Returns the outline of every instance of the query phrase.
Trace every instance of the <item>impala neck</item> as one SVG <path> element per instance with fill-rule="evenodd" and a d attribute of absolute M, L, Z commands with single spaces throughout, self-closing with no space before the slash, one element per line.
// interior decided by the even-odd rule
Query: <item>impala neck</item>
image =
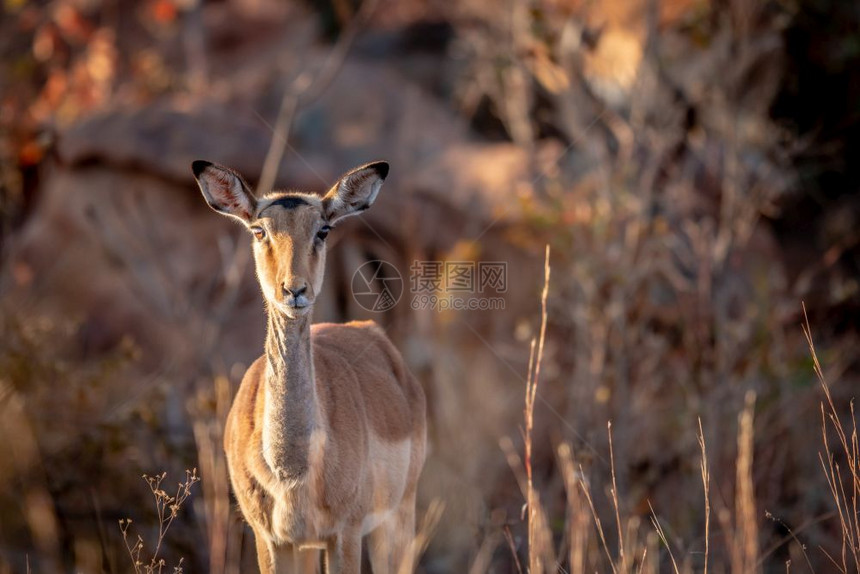
<path fill-rule="evenodd" d="M 265 349 L 267 360 L 265 384 L 264 420 L 262 433 L 263 457 L 275 474 L 282 479 L 299 479 L 307 472 L 310 437 L 316 421 L 316 398 L 311 350 L 310 325 L 310 315 L 292 319 L 270 307 L 268 315 L 268 325 Z"/>

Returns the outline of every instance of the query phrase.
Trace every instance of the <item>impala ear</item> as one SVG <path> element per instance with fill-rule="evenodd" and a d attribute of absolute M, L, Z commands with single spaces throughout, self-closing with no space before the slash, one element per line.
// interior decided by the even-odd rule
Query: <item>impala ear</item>
<path fill-rule="evenodd" d="M 256 210 L 256 199 L 248 186 L 239 174 L 231 169 L 205 161 L 197 160 L 192 163 L 192 168 L 195 178 L 206 201 L 211 208 L 223 214 L 236 218 L 246 224 L 250 222 Z"/>
<path fill-rule="evenodd" d="M 343 176 L 339 181 L 323 198 L 323 208 L 327 221 L 332 225 L 344 218 L 361 213 L 373 204 L 389 171 L 389 164 L 385 162 L 374 162 L 355 169 Z"/>

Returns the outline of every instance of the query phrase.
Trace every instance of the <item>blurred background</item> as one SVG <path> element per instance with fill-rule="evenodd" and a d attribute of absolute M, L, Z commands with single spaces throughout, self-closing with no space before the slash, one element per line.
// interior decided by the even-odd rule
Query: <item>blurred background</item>
<path fill-rule="evenodd" d="M 207 208 L 190 174 L 190 161 L 200 158 L 235 167 L 253 184 L 323 191 L 348 169 L 375 158 L 391 161 L 392 172 L 374 208 L 332 233 L 325 287 L 314 320 L 374 319 L 384 326 L 428 395 L 430 452 L 420 487 L 419 516 L 442 511 L 417 570 L 424 572 L 700 572 L 855 571 L 860 563 L 856 509 L 860 472 L 849 404 L 858 380 L 860 233 L 860 4 L 835 0 L 533 0 L 476 1 L 277 0 L 2 0 L 0 21 L 0 572 L 134 572 L 126 545 L 144 539 L 141 561 L 148 564 L 159 538 L 158 500 L 141 476 L 165 473 L 168 493 L 195 467 L 199 478 L 163 540 L 158 556 L 190 573 L 256 571 L 253 541 L 230 497 L 221 440 L 224 418 L 245 368 L 262 352 L 265 321 L 246 232 Z M 505 261 L 508 272 L 503 309 L 467 311 L 411 309 L 408 293 L 389 311 L 370 313 L 351 297 L 351 278 L 363 262 L 390 261 L 406 280 L 415 261 Z M 523 410 L 531 342 L 540 331 L 545 245 L 551 247 L 545 342 L 530 437 L 533 486 L 541 507 L 529 537 L 525 510 Z M 803 301 L 833 401 L 826 404 L 803 333 Z M 830 416 L 841 417 L 848 437 L 843 445 Z M 133 519 L 124 542 L 118 520 Z"/>

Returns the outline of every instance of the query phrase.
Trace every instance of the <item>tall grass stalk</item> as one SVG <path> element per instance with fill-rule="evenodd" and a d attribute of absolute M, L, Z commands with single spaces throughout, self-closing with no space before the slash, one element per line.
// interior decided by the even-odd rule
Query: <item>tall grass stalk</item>
<path fill-rule="evenodd" d="M 745 406 L 739 418 L 735 511 L 736 526 L 735 531 L 736 537 L 732 553 L 733 572 L 746 574 L 759 571 L 758 562 L 759 551 L 758 524 L 755 497 L 753 471 L 754 447 L 754 413 L 756 397 L 754 391 L 748 391 L 745 397 Z"/>
<path fill-rule="evenodd" d="M 545 251 L 545 281 L 541 296 L 541 325 L 538 340 L 532 340 L 526 391 L 524 415 L 525 427 L 525 454 L 524 461 L 526 473 L 526 489 L 528 518 L 529 572 L 536 573 L 544 571 L 544 556 L 547 550 L 547 543 L 551 543 L 551 537 L 548 541 L 544 534 L 543 515 L 539 500 L 539 495 L 534 487 L 532 461 L 532 437 L 534 422 L 534 408 L 544 349 L 547 319 L 547 302 L 550 274 L 550 248 L 547 244 Z"/>
<path fill-rule="evenodd" d="M 824 453 L 819 452 L 819 458 L 835 508 L 842 534 L 840 557 L 834 557 L 822 547 L 822 551 L 834 566 L 842 573 L 860 572 L 860 444 L 858 440 L 857 425 L 853 399 L 850 403 L 850 420 L 847 425 L 843 423 L 835 404 L 830 387 L 825 377 L 813 343 L 808 317 L 803 305 L 804 321 L 803 329 L 813 362 L 814 371 L 825 396 L 825 401 L 820 404 L 822 438 Z M 847 474 L 839 463 L 836 454 L 831 450 L 829 438 L 830 432 L 834 434 L 841 449 L 847 466 Z"/>
<path fill-rule="evenodd" d="M 701 419 L 702 418 L 698 418 L 698 432 L 697 437 L 701 452 L 701 459 L 700 468 L 703 486 L 704 504 L 705 515 L 704 534 L 704 545 L 705 543 L 704 555 L 703 574 L 708 574 L 710 531 L 710 514 L 711 510 L 710 503 L 710 470 L 708 465 L 706 444 Z"/>

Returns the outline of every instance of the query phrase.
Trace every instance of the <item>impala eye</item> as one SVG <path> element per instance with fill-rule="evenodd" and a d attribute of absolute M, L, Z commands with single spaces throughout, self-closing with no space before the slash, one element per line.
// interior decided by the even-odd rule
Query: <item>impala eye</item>
<path fill-rule="evenodd" d="M 257 226 L 251 228 L 251 232 L 252 232 L 256 240 L 261 241 L 265 239 L 267 234 L 264 228 Z"/>
<path fill-rule="evenodd" d="M 317 232 L 316 237 L 318 240 L 323 241 L 325 240 L 331 228 L 327 225 L 325 225 Z"/>

